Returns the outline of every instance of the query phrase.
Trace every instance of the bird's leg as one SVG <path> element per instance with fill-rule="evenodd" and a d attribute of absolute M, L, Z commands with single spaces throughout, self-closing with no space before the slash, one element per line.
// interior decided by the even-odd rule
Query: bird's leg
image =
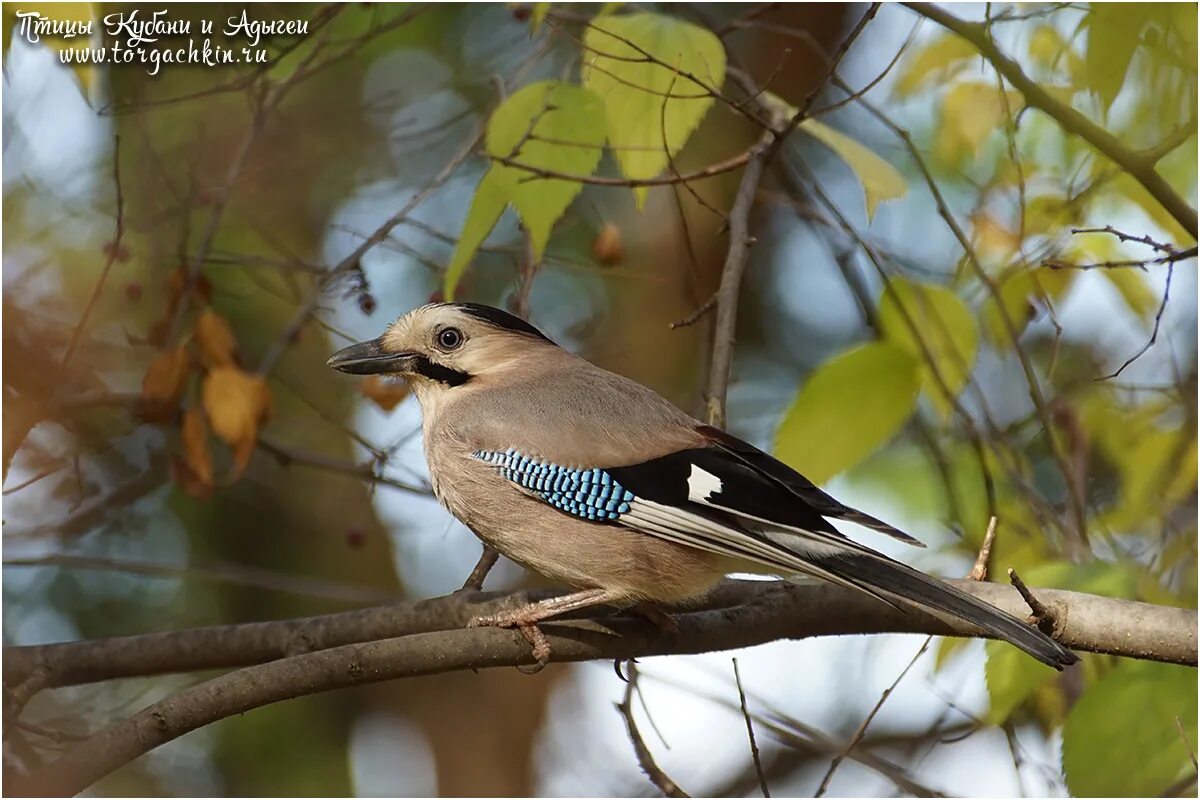
<path fill-rule="evenodd" d="M 486 577 L 499 558 L 499 552 L 489 545 L 484 544 L 481 556 L 459 591 L 470 591 L 477 592 L 481 590 Z"/>
<path fill-rule="evenodd" d="M 678 633 L 679 627 L 676 619 L 656 604 L 649 601 L 642 601 L 633 606 L 632 610 L 652 623 L 661 630 L 664 634 L 671 635 Z"/>
<path fill-rule="evenodd" d="M 581 609 L 620 601 L 625 598 L 620 594 L 607 589 L 591 589 L 528 604 L 519 608 L 495 614 L 476 617 L 468 621 L 468 627 L 496 626 L 517 628 L 532 647 L 538 671 L 548 663 L 551 651 L 549 642 L 538 626 L 539 622 L 558 615 Z"/>

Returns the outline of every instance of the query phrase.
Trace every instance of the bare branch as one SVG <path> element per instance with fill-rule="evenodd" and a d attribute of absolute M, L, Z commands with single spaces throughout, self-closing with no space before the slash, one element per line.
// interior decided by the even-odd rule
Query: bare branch
<path fill-rule="evenodd" d="M 130 675 L 141 675 L 269 661 L 234 671 L 187 689 L 95 734 L 28 781 L 24 789 L 51 794 L 75 794 L 122 764 L 197 727 L 277 701 L 328 690 L 398 678 L 460 670 L 532 664 L 532 652 L 518 633 L 492 628 L 458 628 L 478 613 L 528 600 L 528 596 L 457 596 L 324 617 L 46 646 L 6 648 L 3 661 L 6 685 L 18 684 L 37 671 L 46 687 Z M 555 661 L 606 660 L 740 648 L 778 639 L 874 632 L 905 632 L 981 636 L 970 624 L 891 608 L 863 594 L 832 585 L 794 585 L 782 582 L 728 581 L 715 592 L 706 610 L 678 614 L 679 631 L 669 635 L 641 620 L 616 616 L 599 623 L 583 620 L 544 624 Z M 1065 611 L 1057 617 L 1061 641 L 1073 649 L 1196 665 L 1196 611 L 1040 588 L 1041 603 Z M 1022 614 L 1023 599 L 1012 587 L 971 581 L 951 581 L 955 586 L 1011 613 Z"/>
<path fill-rule="evenodd" d="M 658 766 L 637 727 L 632 706 L 632 698 L 637 686 L 638 672 L 635 664 L 631 659 L 627 666 L 628 675 L 623 700 L 616 707 L 624 721 L 639 764 L 642 770 L 651 781 L 666 797 L 679 798 L 687 798 L 691 796 L 685 792 Z"/>
<path fill-rule="evenodd" d="M 1161 158 L 1156 149 L 1145 155 L 1132 150 L 1115 136 L 1051 94 L 1025 74 L 1018 63 L 1001 52 L 984 25 L 965 21 L 930 3 L 906 2 L 906 6 L 918 14 L 935 22 L 969 42 L 982 56 L 1022 94 L 1027 105 L 1037 108 L 1052 117 L 1066 132 L 1079 136 L 1119 166 L 1142 185 L 1183 228 L 1195 238 L 1197 234 L 1197 212 L 1155 171 L 1155 163 Z"/>
<path fill-rule="evenodd" d="M 758 778 L 763 797 L 767 798 L 771 797 L 764 773 L 754 731 L 752 719 L 747 707 L 746 695 L 742 685 L 737 658 L 732 658 L 736 687 L 738 692 L 740 709 L 746 725 L 750 748 L 755 771 Z"/>
<path fill-rule="evenodd" d="M 766 130 L 752 149 L 741 179 L 736 197 L 729 215 L 729 231 L 730 243 L 717 294 L 717 316 L 714 334 L 714 342 L 707 394 L 707 415 L 709 424 L 719 427 L 725 426 L 726 399 L 732 363 L 739 297 L 742 277 L 749 260 L 749 251 L 753 241 L 749 231 L 749 220 L 765 164 L 776 140 L 774 131 Z"/>

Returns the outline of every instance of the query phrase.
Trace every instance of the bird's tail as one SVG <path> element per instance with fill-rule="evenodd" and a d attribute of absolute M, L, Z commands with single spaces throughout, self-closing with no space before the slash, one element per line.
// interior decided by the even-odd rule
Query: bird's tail
<path fill-rule="evenodd" d="M 980 628 L 995 637 L 1011 643 L 1043 663 L 1060 670 L 1079 660 L 1075 654 L 1041 631 L 992 606 L 948 584 L 881 555 L 855 552 L 844 552 L 810 558 L 820 569 L 872 594 L 894 597 L 923 609 L 962 619 Z"/>

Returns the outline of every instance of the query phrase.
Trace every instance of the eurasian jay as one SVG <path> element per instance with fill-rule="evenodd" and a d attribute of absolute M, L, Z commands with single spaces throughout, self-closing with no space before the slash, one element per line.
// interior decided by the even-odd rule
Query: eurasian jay
<path fill-rule="evenodd" d="M 424 447 L 434 493 L 441 503 L 488 545 L 519 564 L 578 591 L 502 614 L 476 619 L 473 624 L 517 627 L 530 642 L 540 663 L 549 657 L 549 644 L 536 624 L 558 614 L 602 604 L 648 608 L 696 602 L 729 572 L 811 576 L 862 591 L 892 605 L 910 605 L 937 615 L 961 618 L 1056 669 L 1076 662 L 1078 657 L 1046 634 L 974 597 L 844 536 L 828 520 L 853 522 L 911 544 L 921 543 L 886 523 L 841 504 L 791 468 L 744 441 L 694 419 L 645 386 L 598 367 L 562 349 L 526 321 L 497 308 L 469 303 L 434 303 L 404 314 L 378 338 L 342 349 L 329 359 L 328 365 L 344 373 L 396 375 L 409 381 L 422 409 Z"/>

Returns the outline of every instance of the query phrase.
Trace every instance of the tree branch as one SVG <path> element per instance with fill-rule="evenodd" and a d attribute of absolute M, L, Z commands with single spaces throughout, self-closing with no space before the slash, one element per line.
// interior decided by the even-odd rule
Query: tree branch
<path fill-rule="evenodd" d="M 708 423 L 718 427 L 724 427 L 726 399 L 731 369 L 741 280 L 749 259 L 749 251 L 753 240 L 749 232 L 749 219 L 767 158 L 774 152 L 775 132 L 769 128 L 761 136 L 750 152 L 728 220 L 730 242 L 717 295 L 717 311 L 713 350 L 706 401 Z"/>
<path fill-rule="evenodd" d="M 93 735 L 29 780 L 19 793 L 74 794 L 128 761 L 193 729 L 280 700 L 379 681 L 460 670 L 533 664 L 532 652 L 518 633 L 494 628 L 461 628 L 469 617 L 526 602 L 532 595 L 471 595 L 460 593 L 443 598 L 319 617 L 49 645 L 5 648 L 3 664 L 5 686 L 20 685 L 35 673 L 46 688 L 108 679 L 254 664 L 191 687 Z M 799 585 L 783 582 L 725 581 L 701 610 L 678 614 L 679 632 L 670 635 L 636 618 L 548 622 L 544 627 L 557 662 L 708 652 L 813 636 L 893 632 L 981 636 L 970 624 L 892 609 L 865 595 L 832 585 Z M 1197 660 L 1197 611 L 1041 588 L 1038 599 L 1056 614 L 1062 642 L 1073 649 L 1196 666 Z M 1025 603 L 1013 587 L 967 580 L 950 583 L 1019 617 L 1027 614 Z"/>
<path fill-rule="evenodd" d="M 1085 140 L 1137 180 L 1192 237 L 1197 236 L 1197 212 L 1167 182 L 1154 168 L 1161 155 L 1158 148 L 1141 154 L 1128 147 L 1112 134 L 1069 105 L 1060 101 L 1024 73 L 1018 63 L 999 50 L 984 25 L 965 21 L 930 3 L 906 2 L 906 6 L 918 14 L 937 23 L 968 42 L 1002 75 L 1022 94 L 1027 104 L 1044 112 L 1056 120 L 1063 129 Z M 1171 136 L 1168 145 L 1177 138 Z"/>

